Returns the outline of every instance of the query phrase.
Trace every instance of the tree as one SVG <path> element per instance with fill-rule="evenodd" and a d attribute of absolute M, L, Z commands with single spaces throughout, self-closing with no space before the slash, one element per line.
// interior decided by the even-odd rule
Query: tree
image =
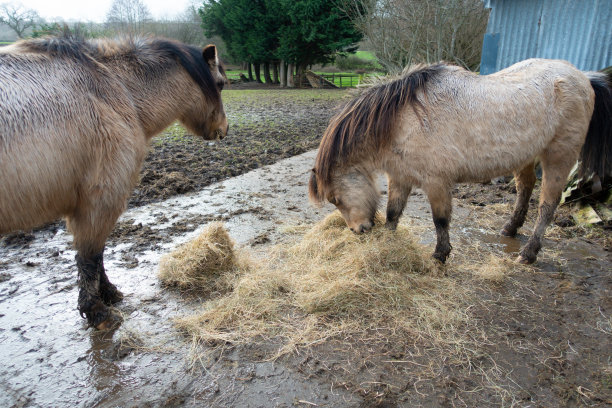
<path fill-rule="evenodd" d="M 408 65 L 420 62 L 430 63 L 444 60 L 452 62 L 470 69 L 475 69 L 479 67 L 482 42 L 488 19 L 488 12 L 485 8 L 482 0 L 343 0 L 345 9 L 355 24 L 364 34 L 366 39 L 382 65 L 391 72 L 398 72 Z"/>
<path fill-rule="evenodd" d="M 11 28 L 16 33 L 19 38 L 23 38 L 28 30 L 35 27 L 39 19 L 38 13 L 34 10 L 26 8 L 20 4 L 14 3 L 4 3 L 0 5 L 0 24 L 4 24 Z"/>
<path fill-rule="evenodd" d="M 362 34 L 356 30 L 348 16 L 338 5 L 337 0 L 209 0 L 199 10 L 207 35 L 219 35 L 225 42 L 231 57 L 236 61 L 243 61 L 254 65 L 256 75 L 259 81 L 259 66 L 263 63 L 265 79 L 271 82 L 270 67 L 280 66 L 283 71 L 285 61 L 290 67 L 297 66 L 298 74 L 310 64 L 332 61 L 337 51 L 350 51 L 352 46 L 362 38 Z M 293 69 L 289 69 L 286 75 L 293 76 Z"/>
<path fill-rule="evenodd" d="M 107 12 L 106 22 L 109 27 L 115 31 L 124 33 L 133 34 L 144 32 L 144 24 L 151 20 L 151 15 L 149 10 L 142 0 L 114 0 L 108 13 Z"/>
<path fill-rule="evenodd" d="M 322 0 L 282 0 L 285 11 L 289 18 L 288 24 L 280 28 L 280 46 L 277 54 L 283 59 L 296 65 L 299 77 L 301 72 L 309 65 L 331 62 L 338 51 L 351 52 L 356 51 L 357 45 L 364 35 L 355 28 L 353 23 L 338 1 Z"/>

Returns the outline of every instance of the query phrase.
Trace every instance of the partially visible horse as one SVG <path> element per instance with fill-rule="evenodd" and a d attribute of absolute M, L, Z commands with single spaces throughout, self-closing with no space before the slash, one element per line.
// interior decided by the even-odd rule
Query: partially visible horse
<path fill-rule="evenodd" d="M 105 328 L 117 323 L 118 319 L 108 306 L 121 300 L 124 296 L 108 279 L 103 266 L 103 251 L 106 239 L 126 205 L 127 198 L 135 184 L 151 138 L 177 119 L 195 134 L 209 140 L 224 138 L 228 127 L 220 92 L 227 80 L 213 44 L 203 49 L 166 39 L 150 38 L 115 40 L 83 40 L 65 36 L 21 41 L 0 49 L 0 234 L 33 227 L 64 216 L 74 237 L 79 278 L 78 310 L 91 326 Z"/>
<path fill-rule="evenodd" d="M 386 172 L 388 179 L 387 227 L 394 230 L 413 186 L 422 188 L 430 201 L 437 239 L 434 257 L 444 263 L 451 250 L 448 232 L 451 214 L 451 192 L 455 183 L 481 181 L 513 172 L 516 180 L 517 198 L 511 220 L 502 228 L 502 235 L 514 236 L 525 221 L 530 197 L 536 180 L 534 164 L 538 159 L 544 171 L 535 230 L 519 254 L 518 262 L 533 263 L 541 246 L 541 240 L 559 202 L 570 171 L 581 153 L 583 173 L 596 171 L 602 176 L 612 171 L 612 91 L 605 75 L 593 72 L 583 73 L 565 61 L 530 59 L 488 76 L 480 76 L 455 66 L 440 64 L 412 68 L 398 79 L 371 87 L 350 102 L 332 118 L 322 138 L 309 186 L 309 196 L 313 202 L 328 200 L 339 209 L 351 230 L 359 234 L 371 228 L 379 198 L 373 175 L 377 171 Z"/>

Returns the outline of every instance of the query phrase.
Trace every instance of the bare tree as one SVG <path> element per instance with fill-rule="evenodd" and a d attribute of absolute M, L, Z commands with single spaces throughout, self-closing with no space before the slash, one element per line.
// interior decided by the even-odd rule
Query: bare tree
<path fill-rule="evenodd" d="M 193 5 L 189 5 L 181 14 L 173 18 L 154 21 L 146 24 L 147 31 L 165 37 L 176 39 L 187 44 L 203 46 L 211 42 L 205 35 L 202 26 L 202 21 L 196 9 Z"/>
<path fill-rule="evenodd" d="M 391 72 L 400 72 L 405 66 L 424 61 L 428 63 L 444 60 L 458 64 L 470 69 L 477 69 L 479 65 L 482 42 L 488 19 L 488 11 L 484 7 L 483 0 L 343 0 L 347 11 L 356 25 L 364 34 L 367 41 L 383 66 Z"/>
<path fill-rule="evenodd" d="M 0 5 L 0 24 L 3 24 L 11 28 L 16 33 L 19 38 L 24 38 L 26 32 L 36 26 L 37 23 L 40 18 L 35 10 L 25 8 L 24 6 L 18 3 L 4 3 Z"/>
<path fill-rule="evenodd" d="M 148 8 L 143 2 L 142 0 L 114 0 L 108 13 L 107 12 L 106 22 L 110 29 L 119 32 L 131 34 L 142 33 L 145 29 L 145 23 L 152 20 L 151 14 Z"/>

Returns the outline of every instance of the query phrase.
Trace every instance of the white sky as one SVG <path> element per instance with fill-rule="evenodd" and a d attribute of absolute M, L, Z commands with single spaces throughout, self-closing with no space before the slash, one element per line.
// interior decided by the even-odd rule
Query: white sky
<path fill-rule="evenodd" d="M 47 20 L 58 20 L 69 21 L 74 20 L 85 21 L 103 22 L 110 7 L 113 0 L 0 0 L 0 3 L 9 2 L 20 3 L 27 8 L 36 10 L 40 16 Z M 194 3 L 193 0 L 142 0 L 149 9 L 154 18 L 171 18 L 183 12 L 189 4 Z M 198 1 L 194 4 L 200 4 L 204 1 Z"/>

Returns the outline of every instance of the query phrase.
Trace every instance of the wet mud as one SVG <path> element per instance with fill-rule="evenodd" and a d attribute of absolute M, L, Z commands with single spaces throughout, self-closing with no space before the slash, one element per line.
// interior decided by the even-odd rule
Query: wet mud
<path fill-rule="evenodd" d="M 268 246 L 291 238 L 286 229 L 316 222 L 334 209 L 329 205 L 314 209 L 307 201 L 307 184 L 315 153 L 311 151 L 247 173 L 249 164 L 235 166 L 242 174 L 228 179 L 222 164 L 215 165 L 220 174 L 198 179 L 197 173 L 208 174 L 202 163 L 180 167 L 181 176 L 171 174 L 178 162 L 154 152 L 128 210 L 120 219 L 106 245 L 105 264 L 110 279 L 126 296 L 117 306 L 125 321 L 116 331 L 100 332 L 88 329 L 76 310 L 77 297 L 75 253 L 62 221 L 32 231 L 13 234 L 0 238 L 0 406 L 19 407 L 73 406 L 78 407 L 265 407 L 570 406 L 610 406 L 612 402 L 612 263 L 610 231 L 598 227 L 588 230 L 562 225 L 568 213 L 563 208 L 545 237 L 543 254 L 534 267 L 497 284 L 475 288 L 479 301 L 469 310 L 481 331 L 473 334 L 475 351 L 468 363 L 453 360 L 416 340 L 411 348 L 388 332 L 374 332 L 370 343 L 347 338 L 334 339 L 274 360 L 268 359 L 280 345 L 270 342 L 237 347 L 229 344 L 209 355 L 205 344 L 195 345 L 174 327 L 173 318 L 199 311 L 202 299 L 186 298 L 161 286 L 156 276 L 160 257 L 197 234 L 211 221 L 222 220 L 239 246 L 251 248 L 255 254 L 263 254 Z M 534 225 L 531 217 L 515 239 L 496 234 L 511 213 L 493 214 L 491 225 L 481 221 L 494 205 L 507 205 L 515 200 L 511 183 L 460 186 L 456 189 L 450 233 L 454 251 L 448 261 L 452 268 L 454 253 L 467 252 L 476 243 L 514 258 Z M 428 202 L 418 189 L 410 198 L 401 221 L 415 227 L 422 242 L 434 250 L 435 233 Z M 160 146 L 177 146 L 171 135 Z M 254 125 L 245 118 L 246 129 Z M 529 212 L 534 213 L 535 198 Z M 226 180 L 212 182 L 217 176 Z"/>

